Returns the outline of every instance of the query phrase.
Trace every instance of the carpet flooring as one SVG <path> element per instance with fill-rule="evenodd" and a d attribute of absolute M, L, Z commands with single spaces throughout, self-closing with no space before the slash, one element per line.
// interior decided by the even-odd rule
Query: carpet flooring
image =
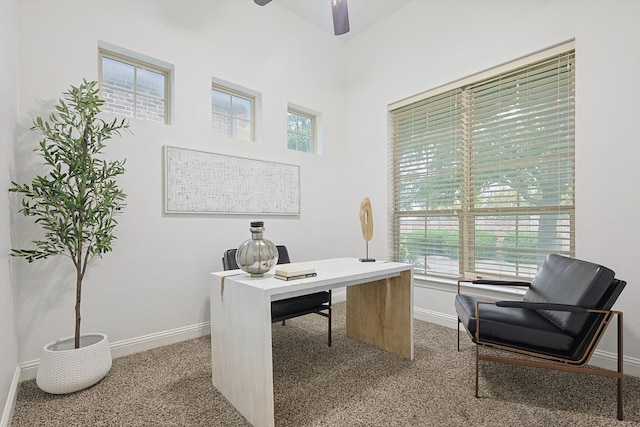
<path fill-rule="evenodd" d="M 625 376 L 625 422 L 616 421 L 615 379 L 517 366 L 481 362 L 480 398 L 474 398 L 474 347 L 467 335 L 461 336 L 461 352 L 456 352 L 456 330 L 415 320 L 415 361 L 409 361 L 346 337 L 345 328 L 344 303 L 334 304 L 333 346 L 326 346 L 326 319 L 315 315 L 288 320 L 286 325 L 273 324 L 273 353 L 276 426 L 296 427 L 307 426 L 617 426 L 640 425 L 640 378 Z M 207 336 L 113 360 L 113 368 L 103 380 L 91 388 L 67 395 L 51 395 L 39 390 L 34 380 L 21 383 L 12 421 L 12 427 L 34 426 L 248 426 L 247 422 L 211 384 L 210 337 Z"/>

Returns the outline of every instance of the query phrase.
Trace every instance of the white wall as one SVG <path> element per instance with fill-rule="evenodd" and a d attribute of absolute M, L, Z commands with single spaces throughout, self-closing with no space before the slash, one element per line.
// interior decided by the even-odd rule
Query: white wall
<path fill-rule="evenodd" d="M 607 265 L 629 283 L 615 307 L 625 314 L 625 353 L 636 375 L 640 375 L 640 290 L 635 282 L 640 273 L 640 224 L 636 213 L 640 208 L 636 185 L 640 180 L 638 136 L 640 132 L 640 82 L 637 71 L 640 67 L 640 1 L 561 0 L 476 1 L 472 0 L 431 1 L 425 0 L 412 2 L 348 44 L 349 68 L 348 115 L 353 126 L 346 128 L 351 152 L 368 152 L 367 176 L 371 177 L 362 190 L 371 196 L 373 205 L 382 205 L 387 196 L 386 177 L 383 173 L 386 158 L 387 104 L 464 77 L 573 38 L 576 46 L 576 257 Z M 416 314 L 456 327 L 452 289 L 445 291 L 433 284 L 418 283 L 421 287 L 416 290 Z M 382 252 L 389 240 L 379 232 L 374 239 L 376 252 Z M 614 352 L 614 347 L 607 343 L 601 349 Z"/>
<path fill-rule="evenodd" d="M 261 9 L 249 1 L 230 1 L 21 0 L 20 4 L 20 38 L 18 103 L 7 107 L 10 113 L 17 108 L 17 130 L 0 140 L 4 151 L 8 140 L 17 139 L 15 150 L 16 178 L 25 182 L 38 170 L 38 159 L 31 151 L 38 138 L 26 130 L 34 116 L 46 114 L 67 85 L 97 78 L 97 43 L 101 40 L 175 64 L 175 120 L 171 126 L 132 121 L 132 134 L 112 142 L 107 153 L 114 158 L 127 158 L 127 172 L 119 182 L 128 194 L 128 207 L 120 219 L 114 251 L 94 265 L 87 277 L 84 297 L 83 330 L 106 332 L 113 343 L 208 322 L 208 272 L 221 269 L 220 254 L 249 237 L 248 223 L 256 218 L 266 220 L 266 237 L 289 246 L 294 260 L 361 255 L 364 249 L 358 218 L 359 201 L 367 195 L 372 201 L 376 229 L 370 247 L 371 257 L 387 258 L 386 104 L 575 37 L 577 46 L 577 256 L 608 265 L 630 283 L 616 307 L 625 312 L 625 352 L 632 363 L 640 360 L 639 292 L 632 279 L 640 273 L 637 261 L 640 226 L 633 216 L 640 202 L 632 197 L 620 208 L 621 195 L 631 195 L 640 173 L 634 162 L 638 155 L 639 83 L 634 72 L 640 64 L 639 3 L 631 1 L 532 0 L 506 1 L 415 0 L 348 44 L 308 24 L 275 3 Z M 302 211 L 300 218 L 162 215 L 162 148 L 165 144 L 301 165 Z M 73 332 L 73 291 L 66 259 L 54 259 L 31 265 L 14 259 L 14 280 L 20 363 L 37 359 L 42 344 Z M 263 143 L 241 143 L 213 135 L 209 128 L 209 86 L 212 75 L 263 93 Z M 287 101 L 324 113 L 324 156 L 313 156 L 285 150 Z M 416 291 L 417 313 L 454 325 L 452 292 L 419 286 Z M 13 241 L 26 246 L 37 230 L 26 220 L 17 217 Z M 3 325 L 0 333 L 11 337 L 13 328 Z M 3 374 L 15 359 L 0 363 Z M 5 376 L 0 379 L 0 398 L 5 391 Z M 611 82 L 605 78 L 612 70 L 619 74 Z M 3 44 L 2 59 L 11 57 Z M 8 225 L 0 217 L 0 230 Z M 610 132 L 604 125 L 618 126 Z"/>
<path fill-rule="evenodd" d="M 83 307 L 83 331 L 104 331 L 112 343 L 209 321 L 209 272 L 220 270 L 223 251 L 236 246 L 249 237 L 249 222 L 256 219 L 265 219 L 265 238 L 288 245 L 293 261 L 344 256 L 359 256 L 363 250 L 358 214 L 362 194 L 354 194 L 339 172 L 352 166 L 351 159 L 345 157 L 344 80 L 341 66 L 344 62 L 344 43 L 275 4 L 262 8 L 249 1 L 90 1 L 56 1 L 21 1 L 19 106 L 18 111 L 17 179 L 29 180 L 38 169 L 37 158 L 31 151 L 38 138 L 26 130 L 34 116 L 47 114 L 52 104 L 69 85 L 97 77 L 97 45 L 101 40 L 175 65 L 175 120 L 171 126 L 131 120 L 131 134 L 109 144 L 108 156 L 127 159 L 127 171 L 119 181 L 128 196 L 127 207 L 119 222 L 114 250 L 92 266 L 85 280 Z M 163 215 L 163 193 L 162 146 L 169 145 L 301 165 L 302 214 L 298 217 Z M 36 263 L 16 262 L 18 329 L 21 363 L 37 359 L 42 345 L 54 339 L 72 334 L 74 322 L 71 263 L 61 257 Z M 261 144 L 241 142 L 213 135 L 210 129 L 210 78 L 214 76 L 263 93 L 263 127 Z M 289 101 L 324 113 L 324 155 L 317 156 L 286 150 L 286 110 Z M 15 240 L 26 246 L 37 230 L 28 219 L 19 219 Z"/>
<path fill-rule="evenodd" d="M 18 344 L 15 326 L 14 287 L 11 281 L 9 252 L 10 244 L 10 211 L 8 193 L 11 177 L 11 168 L 13 164 L 13 142 L 15 134 L 15 121 L 17 105 L 18 39 L 18 5 L 17 0 L 0 1 L 0 61 L 2 65 L 0 69 L 0 135 L 0 412 L 0 426 L 8 425 L 13 402 L 12 395 L 17 388 Z"/>

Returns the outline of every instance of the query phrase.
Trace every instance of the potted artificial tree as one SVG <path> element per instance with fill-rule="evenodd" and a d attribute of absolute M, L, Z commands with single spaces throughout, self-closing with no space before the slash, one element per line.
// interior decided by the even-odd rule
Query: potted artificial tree
<path fill-rule="evenodd" d="M 9 191 L 22 194 L 22 207 L 19 212 L 34 219 L 44 229 L 44 238 L 33 241 L 36 249 L 12 249 L 12 256 L 22 257 L 30 262 L 56 255 L 68 256 L 75 268 L 75 332 L 73 336 L 49 343 L 44 347 L 37 374 L 37 384 L 45 391 L 56 394 L 73 392 L 97 383 L 108 373 L 112 362 L 108 341 L 104 334 L 81 334 L 81 302 L 83 279 L 90 261 L 112 250 L 116 221 L 114 217 L 125 205 L 125 194 L 118 188 L 115 178 L 124 172 L 124 161 L 107 161 L 99 158 L 107 140 L 129 126 L 126 119 L 107 122 L 97 117 L 104 102 L 100 99 L 97 82 L 84 81 L 79 87 L 70 87 L 48 118 L 37 117 L 31 130 L 40 131 L 43 137 L 37 150 L 44 160 L 45 174 L 34 177 L 30 184 L 19 185 L 13 182 Z"/>

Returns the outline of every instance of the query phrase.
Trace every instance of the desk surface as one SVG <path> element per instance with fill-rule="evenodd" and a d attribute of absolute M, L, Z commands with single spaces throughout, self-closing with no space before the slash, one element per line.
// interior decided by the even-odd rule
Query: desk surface
<path fill-rule="evenodd" d="M 317 276 L 308 278 L 286 281 L 274 278 L 274 270 L 261 277 L 252 277 L 247 273 L 240 270 L 232 270 L 212 273 L 215 277 L 226 278 L 225 282 L 231 279 L 235 283 L 262 290 L 274 301 L 300 295 L 308 294 L 310 290 L 314 292 L 363 283 L 382 277 L 392 277 L 411 268 L 410 265 L 400 263 L 383 261 L 369 262 L 361 262 L 356 258 L 336 258 L 330 259 L 294 263 L 290 265 L 307 265 L 315 268 Z"/>

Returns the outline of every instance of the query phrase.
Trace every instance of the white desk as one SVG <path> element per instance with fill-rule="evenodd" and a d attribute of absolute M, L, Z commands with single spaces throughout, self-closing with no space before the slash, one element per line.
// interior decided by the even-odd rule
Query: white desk
<path fill-rule="evenodd" d="M 212 378 L 214 386 L 255 426 L 274 426 L 274 411 L 271 318 L 271 302 L 292 297 L 347 286 L 346 328 L 348 336 L 400 355 L 408 359 L 413 360 L 413 304 L 412 265 L 382 261 L 364 263 L 355 258 L 341 258 L 300 263 L 314 266 L 318 277 L 289 281 L 276 280 L 271 272 L 260 278 L 254 278 L 240 270 L 235 270 L 212 273 L 211 303 Z"/>

